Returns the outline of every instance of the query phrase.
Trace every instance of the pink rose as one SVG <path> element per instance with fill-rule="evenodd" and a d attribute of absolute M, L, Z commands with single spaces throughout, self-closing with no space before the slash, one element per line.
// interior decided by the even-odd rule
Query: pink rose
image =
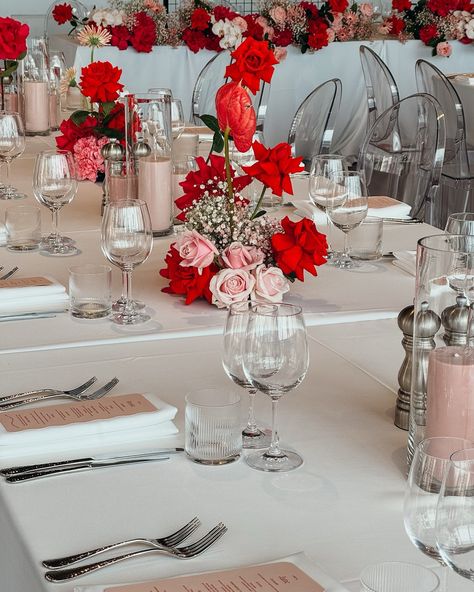
<path fill-rule="evenodd" d="M 176 247 L 182 259 L 180 265 L 187 267 L 196 267 L 200 269 L 207 267 L 213 262 L 214 256 L 218 254 L 218 251 L 214 244 L 194 230 L 180 234 L 176 242 Z"/>
<path fill-rule="evenodd" d="M 240 16 L 236 16 L 232 21 L 233 24 L 239 28 L 242 32 L 242 33 L 247 31 L 248 27 L 248 25 L 244 18 Z"/>
<path fill-rule="evenodd" d="M 368 18 L 372 17 L 373 13 L 373 5 L 368 2 L 364 2 L 359 5 L 359 9 L 361 13 L 363 16 Z"/>
<path fill-rule="evenodd" d="M 441 42 L 437 44 L 436 49 L 437 56 L 448 57 L 451 55 L 452 51 L 452 47 L 449 42 Z"/>
<path fill-rule="evenodd" d="M 270 8 L 269 14 L 270 16 L 277 25 L 282 25 L 286 22 L 287 14 L 285 8 L 281 6 L 276 6 L 271 9 Z"/>
<path fill-rule="evenodd" d="M 275 57 L 278 61 L 279 62 L 283 61 L 287 56 L 287 51 L 286 47 L 275 47 L 274 52 Z"/>
<path fill-rule="evenodd" d="M 245 246 L 238 242 L 234 242 L 223 250 L 221 255 L 222 261 L 227 268 L 236 269 L 252 270 L 262 263 L 264 259 L 264 255 L 262 251 L 256 247 L 252 246 Z"/>
<path fill-rule="evenodd" d="M 337 34 L 342 27 L 343 25 L 343 16 L 341 13 L 337 13 L 334 15 L 334 19 L 332 23 L 332 28 L 336 34 Z"/>
<path fill-rule="evenodd" d="M 329 28 L 326 31 L 329 44 L 330 43 L 334 42 L 336 35 L 336 34 L 334 30 L 335 29 Z"/>
<path fill-rule="evenodd" d="M 290 285 L 288 281 L 285 277 L 281 269 L 277 267 L 266 267 L 265 265 L 261 265 L 254 270 L 256 281 L 254 293 L 257 299 L 261 299 L 272 302 L 278 303 L 282 301 L 284 294 L 290 290 Z"/>
<path fill-rule="evenodd" d="M 223 269 L 213 276 L 210 282 L 209 288 L 212 294 L 212 303 L 219 308 L 225 308 L 236 302 L 242 302 L 248 299 L 255 286 L 255 278 L 247 271 L 243 269 Z"/>

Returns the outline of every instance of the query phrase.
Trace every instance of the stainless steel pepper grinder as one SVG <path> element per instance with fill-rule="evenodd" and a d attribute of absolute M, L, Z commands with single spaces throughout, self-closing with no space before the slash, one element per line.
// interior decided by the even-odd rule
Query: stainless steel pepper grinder
<path fill-rule="evenodd" d="M 441 316 L 441 320 L 445 331 L 443 339 L 447 346 L 462 346 L 467 344 L 467 338 L 468 328 L 470 324 L 470 330 L 469 345 L 474 347 L 473 321 L 469 306 L 468 299 L 462 295 L 458 295 L 456 299 L 456 304 L 448 307 L 444 309 Z"/>
<path fill-rule="evenodd" d="M 408 430 L 409 425 L 410 399 L 412 368 L 413 334 L 414 322 L 414 304 L 404 308 L 398 315 L 398 325 L 404 336 L 402 340 L 402 345 L 405 351 L 405 357 L 399 371 L 398 376 L 399 389 L 398 389 L 395 413 L 394 424 L 398 427 L 404 430 Z"/>

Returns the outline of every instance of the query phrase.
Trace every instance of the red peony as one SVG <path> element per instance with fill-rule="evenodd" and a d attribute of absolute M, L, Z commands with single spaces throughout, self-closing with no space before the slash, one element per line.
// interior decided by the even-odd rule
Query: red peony
<path fill-rule="evenodd" d="M 254 94 L 258 92 L 260 85 L 260 80 L 270 83 L 274 70 L 274 65 L 278 63 L 272 50 L 270 49 L 267 41 L 258 41 L 248 36 L 243 43 L 235 50 L 231 54 L 234 60 L 226 69 L 225 75 L 236 82 L 241 82 L 245 86 Z"/>
<path fill-rule="evenodd" d="M 393 16 L 388 19 L 387 19 L 386 23 L 389 23 L 391 27 L 390 29 L 390 33 L 397 36 L 404 31 L 406 25 L 404 20 L 394 15 Z"/>
<path fill-rule="evenodd" d="M 288 28 L 280 31 L 275 31 L 272 41 L 277 47 L 286 47 L 290 45 L 293 41 L 293 35 L 292 30 Z"/>
<path fill-rule="evenodd" d="M 193 12 L 191 16 L 191 28 L 201 31 L 205 31 L 209 27 L 210 23 L 210 14 L 203 8 L 196 8 Z"/>
<path fill-rule="evenodd" d="M 306 1 L 302 1 L 299 5 L 303 10 L 305 10 L 310 18 L 315 18 L 319 15 L 319 11 L 316 5 L 311 2 Z"/>
<path fill-rule="evenodd" d="M 250 97 L 242 86 L 234 82 L 229 82 L 221 87 L 217 92 L 215 101 L 218 121 L 220 127 L 222 131 L 230 130 L 233 139 L 237 149 L 241 152 L 247 152 L 250 148 L 252 144 L 252 139 L 256 129 L 256 115 Z"/>
<path fill-rule="evenodd" d="M 392 6 L 393 10 L 396 10 L 400 12 L 411 9 L 412 3 L 411 5 L 411 0 L 392 0 Z"/>
<path fill-rule="evenodd" d="M 345 11 L 348 8 L 349 4 L 348 0 L 329 0 L 329 4 L 331 11 L 337 13 L 341 13 Z"/>
<path fill-rule="evenodd" d="M 123 103 L 116 103 L 110 113 L 108 117 L 107 124 L 107 128 L 117 130 L 125 133 L 125 109 Z"/>
<path fill-rule="evenodd" d="M 58 148 L 72 152 L 75 144 L 77 140 L 83 137 L 92 135 L 97 125 L 97 119 L 92 116 L 87 116 L 84 122 L 80 125 L 76 125 L 71 118 L 63 120 L 60 125 L 59 130 L 64 135 L 56 136 L 56 143 Z"/>
<path fill-rule="evenodd" d="M 93 103 L 111 102 L 116 100 L 119 96 L 119 92 L 123 89 L 123 85 L 119 81 L 122 71 L 108 62 L 97 61 L 90 64 L 89 66 L 82 68 L 80 83 L 81 90 L 83 95 L 90 98 Z"/>
<path fill-rule="evenodd" d="M 223 48 L 220 46 L 219 41 L 220 43 L 220 38 L 212 33 L 210 35 L 205 37 L 206 41 L 205 42 L 205 49 L 218 52 L 223 51 Z"/>
<path fill-rule="evenodd" d="M 157 38 L 156 27 L 153 19 L 144 12 L 140 12 L 134 15 L 134 24 L 130 40 L 131 44 L 137 52 L 143 52 L 148 53 L 152 51 L 153 46 L 156 42 Z"/>
<path fill-rule="evenodd" d="M 422 42 L 427 45 L 434 39 L 439 36 L 438 30 L 435 24 L 430 24 L 420 28 L 419 33 L 419 37 Z"/>
<path fill-rule="evenodd" d="M 213 9 L 213 14 L 216 21 L 228 19 L 229 20 L 233 20 L 236 16 L 240 16 L 239 14 L 233 11 L 229 8 L 225 6 L 215 6 Z"/>
<path fill-rule="evenodd" d="M 283 192 L 294 194 L 289 174 L 300 172 L 301 168 L 302 157 L 292 157 L 290 144 L 284 143 L 280 143 L 273 148 L 267 148 L 262 144 L 255 140 L 252 146 L 257 162 L 253 165 L 241 167 L 246 173 L 256 178 L 271 189 L 275 195 L 281 196 Z"/>
<path fill-rule="evenodd" d="M 313 221 L 307 218 L 304 218 L 296 223 L 285 217 L 281 222 L 284 232 L 274 234 L 271 239 L 274 257 L 277 265 L 285 275 L 296 277 L 299 281 L 304 281 L 304 269 L 316 277 L 317 272 L 315 267 L 326 263 L 327 249 L 327 243 L 326 236 L 318 231 Z"/>
<path fill-rule="evenodd" d="M 62 4 L 57 4 L 52 11 L 52 15 L 54 19 L 57 23 L 61 25 L 69 21 L 73 18 L 73 10 L 71 5 L 67 3 Z"/>
<path fill-rule="evenodd" d="M 428 0 L 426 6 L 430 10 L 435 14 L 445 18 L 449 13 L 458 9 L 459 4 L 459 0 Z"/>
<path fill-rule="evenodd" d="M 209 289 L 210 280 L 220 269 L 213 263 L 207 267 L 201 268 L 179 265 L 183 260 L 174 246 L 172 244 L 165 258 L 166 268 L 160 270 L 160 275 L 165 278 L 170 280 L 169 286 L 162 289 L 163 292 L 168 293 L 182 295 L 186 296 L 185 303 L 188 305 L 198 298 L 204 298 L 210 303 L 212 303 L 212 295 Z"/>
<path fill-rule="evenodd" d="M 247 24 L 247 31 L 242 35 L 245 37 L 251 37 L 258 40 L 262 40 L 264 35 L 264 31 L 262 26 L 256 22 L 256 18 L 258 18 L 259 14 L 250 14 L 243 17 Z"/>
<path fill-rule="evenodd" d="M 118 26 L 108 27 L 111 34 L 111 40 L 110 42 L 111 46 L 117 47 L 121 50 L 124 50 L 128 48 L 131 36 L 130 32 L 126 26 L 122 25 L 116 25 Z"/>
<path fill-rule="evenodd" d="M 15 60 L 20 59 L 20 56 L 25 53 L 27 48 L 26 43 L 26 39 L 29 33 L 29 26 L 9 17 L 0 17 L 0 59 L 7 60 Z"/>
<path fill-rule="evenodd" d="M 196 53 L 200 50 L 205 48 L 207 39 L 205 35 L 200 31 L 196 31 L 188 27 L 183 31 L 182 35 L 182 39 L 192 52 Z"/>
<path fill-rule="evenodd" d="M 310 21 L 308 29 L 309 33 L 308 40 L 308 46 L 313 49 L 318 50 L 328 45 L 329 44 L 329 40 L 327 32 L 328 26 L 326 22 L 319 18 Z"/>

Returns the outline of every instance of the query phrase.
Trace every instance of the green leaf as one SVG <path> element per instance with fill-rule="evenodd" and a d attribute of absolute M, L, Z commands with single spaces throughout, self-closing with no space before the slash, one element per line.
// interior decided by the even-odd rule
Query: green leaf
<path fill-rule="evenodd" d="M 101 128 L 100 131 L 101 134 L 109 138 L 115 138 L 119 140 L 123 139 L 124 135 L 124 133 L 117 129 Z"/>
<path fill-rule="evenodd" d="M 267 213 L 265 210 L 259 210 L 259 212 L 253 216 L 253 219 L 255 219 L 264 215 Z"/>
<path fill-rule="evenodd" d="M 9 61 L 7 62 L 6 63 L 6 69 L 0 72 L 0 77 L 4 78 L 15 72 L 18 66 L 18 62 L 14 61 Z"/>
<path fill-rule="evenodd" d="M 219 127 L 218 123 L 217 118 L 211 115 L 201 115 L 203 116 L 199 116 L 199 117 L 208 128 L 215 132 L 217 132 L 221 133 L 220 127 Z"/>
<path fill-rule="evenodd" d="M 79 126 L 83 124 L 87 117 L 88 116 L 92 114 L 91 112 L 84 110 L 79 110 L 74 112 L 73 112 L 71 116 L 71 121 L 72 119 L 73 123 Z"/>
<path fill-rule="evenodd" d="M 224 147 L 224 140 L 221 131 L 217 131 L 214 133 L 212 146 L 211 148 L 211 152 L 215 152 L 220 153 L 223 151 Z"/>
<path fill-rule="evenodd" d="M 115 105 L 116 104 L 112 101 L 113 102 L 106 102 L 102 103 L 102 108 L 104 116 L 108 116 L 114 107 Z"/>

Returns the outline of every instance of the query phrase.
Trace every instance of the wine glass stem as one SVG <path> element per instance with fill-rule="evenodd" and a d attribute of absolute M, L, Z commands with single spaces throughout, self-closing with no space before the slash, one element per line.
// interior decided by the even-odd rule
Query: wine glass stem
<path fill-rule="evenodd" d="M 343 253 L 343 257 L 348 258 L 349 258 L 349 234 L 348 232 L 344 232 L 344 242 Z"/>
<path fill-rule="evenodd" d="M 328 253 L 332 252 L 331 239 L 332 231 L 331 233 L 332 227 L 332 225 L 330 217 L 327 209 L 325 209 L 326 218 L 327 232 L 327 247 Z"/>
<path fill-rule="evenodd" d="M 131 313 L 133 308 L 132 303 L 132 269 L 127 268 L 122 271 L 122 291 L 125 296 L 125 306 L 124 313 Z"/>
<path fill-rule="evenodd" d="M 254 411 L 254 404 L 255 396 L 257 392 L 257 389 L 248 389 L 249 400 L 248 415 L 248 420 L 247 425 L 244 431 L 244 434 L 258 434 L 259 430 L 256 423 Z"/>
<path fill-rule="evenodd" d="M 278 405 L 279 397 L 272 397 L 272 437 L 271 441 L 270 446 L 266 454 L 269 456 L 278 457 L 283 456 L 279 446 L 279 438 L 277 426 L 278 414 Z"/>
<path fill-rule="evenodd" d="M 54 236 L 54 244 L 59 247 L 61 240 L 60 242 L 59 225 L 59 210 L 55 208 L 52 212 L 52 232 Z"/>

